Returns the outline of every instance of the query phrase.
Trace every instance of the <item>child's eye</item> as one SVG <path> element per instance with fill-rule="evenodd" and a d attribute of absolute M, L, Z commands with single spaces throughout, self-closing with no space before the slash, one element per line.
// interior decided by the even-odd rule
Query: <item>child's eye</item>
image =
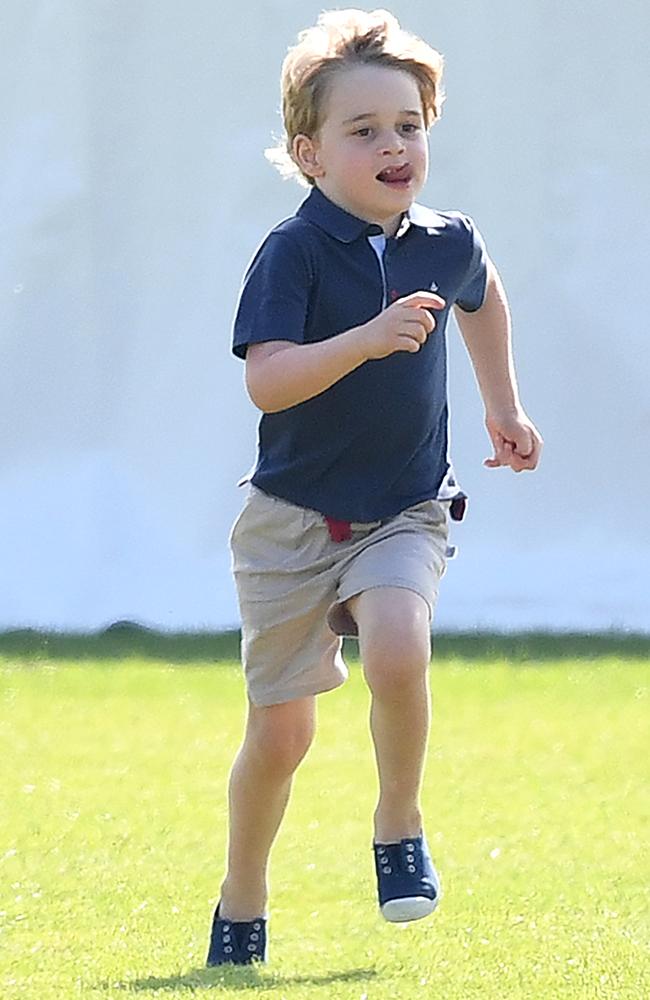
<path fill-rule="evenodd" d="M 363 127 L 357 130 L 353 133 L 361 137 L 366 137 L 370 135 L 371 131 L 370 127 Z"/>
<path fill-rule="evenodd" d="M 413 122 L 406 122 L 408 123 L 403 123 L 401 127 L 402 131 L 408 134 L 411 134 L 419 131 L 420 126 Z"/>

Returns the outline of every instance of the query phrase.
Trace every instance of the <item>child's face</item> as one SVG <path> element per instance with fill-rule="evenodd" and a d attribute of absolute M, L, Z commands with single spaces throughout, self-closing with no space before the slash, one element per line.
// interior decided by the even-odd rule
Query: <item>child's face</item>
<path fill-rule="evenodd" d="M 402 215 L 410 206 L 424 185 L 428 169 L 428 146 L 418 82 L 408 72 L 380 66 L 365 65 L 341 70 L 335 74 L 329 84 L 324 111 L 324 120 L 316 136 L 305 140 L 302 150 L 309 160 L 307 172 L 314 176 L 317 186 L 335 203 L 360 218 L 382 225 L 387 234 L 395 233 Z"/>

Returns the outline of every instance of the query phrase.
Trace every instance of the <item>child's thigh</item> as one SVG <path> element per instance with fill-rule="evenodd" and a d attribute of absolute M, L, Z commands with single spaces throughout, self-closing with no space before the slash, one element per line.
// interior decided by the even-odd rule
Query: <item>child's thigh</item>
<path fill-rule="evenodd" d="M 354 626 L 350 633 L 380 634 L 385 637 L 429 631 L 435 610 L 441 578 L 445 571 L 448 534 L 447 510 L 439 502 L 431 500 L 407 509 L 368 536 L 367 543 L 347 565 L 338 585 L 338 604 L 332 617 L 349 618 Z"/>
<path fill-rule="evenodd" d="M 341 640 L 327 625 L 327 613 L 336 596 L 336 562 L 327 556 L 329 537 L 322 521 L 320 532 L 316 530 L 313 513 L 252 488 L 231 535 L 234 574 L 239 603 L 242 633 L 242 660 L 250 701 L 259 706 L 275 705 L 330 690 L 343 682 L 348 674 L 341 656 Z"/>

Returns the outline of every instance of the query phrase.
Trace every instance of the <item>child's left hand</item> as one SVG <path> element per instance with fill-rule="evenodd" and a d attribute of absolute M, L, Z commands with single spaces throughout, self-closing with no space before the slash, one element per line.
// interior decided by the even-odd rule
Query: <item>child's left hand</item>
<path fill-rule="evenodd" d="M 520 411 L 501 414 L 487 414 L 486 419 L 486 426 L 493 445 L 494 457 L 485 459 L 484 465 L 489 468 L 507 466 L 516 472 L 535 469 L 539 461 L 543 444 L 542 437 L 524 412 Z"/>

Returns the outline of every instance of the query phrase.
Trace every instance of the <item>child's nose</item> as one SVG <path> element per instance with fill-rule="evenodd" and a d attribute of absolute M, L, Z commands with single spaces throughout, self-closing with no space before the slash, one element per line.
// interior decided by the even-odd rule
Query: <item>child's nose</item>
<path fill-rule="evenodd" d="M 381 138 L 381 153 L 388 155 L 394 155 L 404 150 L 404 144 L 403 137 L 398 133 L 392 130 L 384 134 Z"/>

